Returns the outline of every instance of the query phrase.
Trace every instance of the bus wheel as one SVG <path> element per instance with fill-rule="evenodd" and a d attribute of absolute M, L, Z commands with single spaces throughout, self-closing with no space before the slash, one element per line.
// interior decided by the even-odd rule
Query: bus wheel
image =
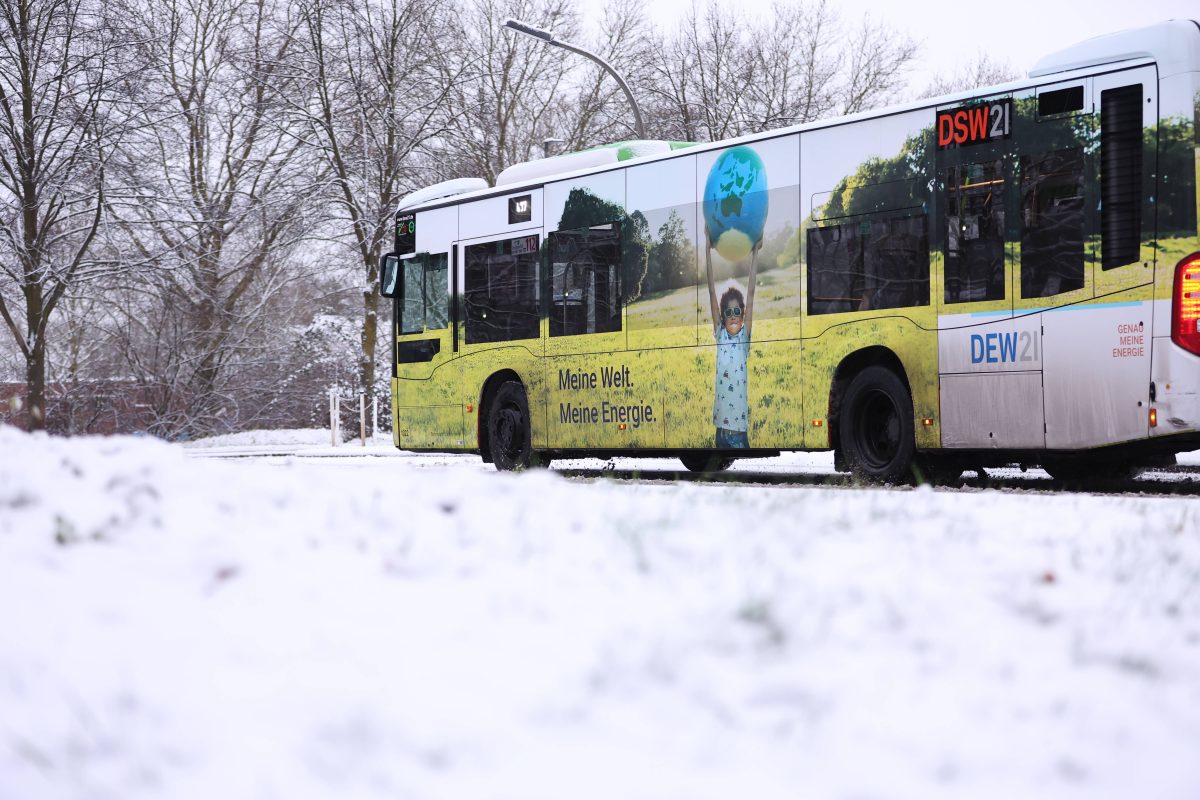
<path fill-rule="evenodd" d="M 529 467 L 532 454 L 527 397 L 524 388 L 519 382 L 510 381 L 502 384 L 493 397 L 489 407 L 487 419 L 488 439 L 493 462 L 499 471 L 520 470 Z"/>
<path fill-rule="evenodd" d="M 680 460 L 688 471 L 695 472 L 712 472 L 725 470 L 733 463 L 735 459 L 702 452 L 681 455 Z"/>
<path fill-rule="evenodd" d="M 913 413 L 910 395 L 902 380 L 888 368 L 874 364 L 857 374 L 848 387 L 842 403 L 842 412 L 839 423 L 839 442 L 846 463 L 855 478 L 868 482 L 891 483 L 909 482 L 912 478 L 911 469 L 915 451 Z"/>

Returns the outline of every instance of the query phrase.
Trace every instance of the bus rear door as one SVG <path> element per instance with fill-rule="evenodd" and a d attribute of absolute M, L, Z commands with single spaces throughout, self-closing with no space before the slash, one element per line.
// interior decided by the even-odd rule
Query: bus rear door
<path fill-rule="evenodd" d="M 1154 172 L 1157 107 L 1157 80 L 1154 66 L 1092 76 L 1087 96 L 1098 113 L 1092 113 L 1089 176 L 1086 297 L 1076 303 L 1050 303 L 1057 307 L 1042 314 L 1046 429 L 1046 447 L 1053 449 L 1077 449 L 1142 438 L 1148 435 L 1148 420 L 1154 257 Z M 1058 249 L 1068 237 L 1054 233 Z M 1079 120 L 1072 127 L 1085 128 Z"/>
<path fill-rule="evenodd" d="M 939 360 L 942 445 L 953 448 L 1041 448 L 1044 444 L 1041 365 L 1027 346 L 1038 327 L 1036 315 L 1014 316 L 1014 242 L 1018 237 L 1014 139 L 1021 126 L 1024 107 L 1009 94 L 981 98 L 937 110 L 935 127 L 937 179 L 935 197 L 937 228 L 934 257 L 938 266 L 934 291 L 938 294 Z"/>

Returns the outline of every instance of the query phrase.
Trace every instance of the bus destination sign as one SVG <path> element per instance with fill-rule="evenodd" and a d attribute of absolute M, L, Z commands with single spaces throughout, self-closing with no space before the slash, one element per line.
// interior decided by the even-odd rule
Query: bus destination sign
<path fill-rule="evenodd" d="M 937 149 L 942 150 L 954 147 L 971 146 L 1011 138 L 1012 98 L 1003 98 L 987 103 L 977 103 L 940 111 L 936 114 Z"/>
<path fill-rule="evenodd" d="M 538 250 L 538 237 L 533 236 L 523 237 L 512 240 L 512 256 L 521 255 L 529 253 L 536 253 Z"/>
<path fill-rule="evenodd" d="M 415 214 L 409 213 L 397 216 L 396 237 L 396 253 L 407 254 L 416 252 Z"/>

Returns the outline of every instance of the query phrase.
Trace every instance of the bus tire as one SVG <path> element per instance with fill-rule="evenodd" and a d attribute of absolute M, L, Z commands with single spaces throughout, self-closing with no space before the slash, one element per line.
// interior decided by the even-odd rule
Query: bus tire
<path fill-rule="evenodd" d="M 487 418 L 488 441 L 493 463 L 500 471 L 523 470 L 530 466 L 532 455 L 528 403 L 525 390 L 521 382 L 507 381 L 499 386 L 489 404 Z"/>
<path fill-rule="evenodd" d="M 903 381 L 892 370 L 880 365 L 872 365 L 859 372 L 850 383 L 842 400 L 838 434 L 840 448 L 847 466 L 856 480 L 874 483 L 907 483 L 913 479 L 912 468 L 915 452 L 914 423 L 911 396 Z"/>
<path fill-rule="evenodd" d="M 736 460 L 728 457 L 723 457 L 712 453 L 698 452 L 681 455 L 680 460 L 687 470 L 693 472 L 713 472 L 725 470 Z"/>

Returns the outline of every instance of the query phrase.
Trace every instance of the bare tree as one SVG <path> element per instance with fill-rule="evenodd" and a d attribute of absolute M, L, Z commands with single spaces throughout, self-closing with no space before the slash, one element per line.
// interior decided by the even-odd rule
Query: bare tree
<path fill-rule="evenodd" d="M 843 51 L 840 61 L 845 67 L 845 76 L 839 92 L 840 114 L 850 114 L 874 108 L 896 98 L 905 85 L 905 72 L 916 56 L 919 45 L 912 39 L 887 28 L 865 16 L 860 25 L 841 44 Z M 821 0 L 822 9 L 828 0 Z"/>
<path fill-rule="evenodd" d="M 650 95 L 652 129 L 668 138 L 696 141 L 711 141 L 736 135 L 744 129 L 742 97 L 754 80 L 747 44 L 752 34 L 742 18 L 726 11 L 714 3 L 701 12 L 695 5 L 660 46 L 651 46 L 648 51 L 648 68 L 640 77 L 639 83 L 643 92 Z"/>
<path fill-rule="evenodd" d="M 638 81 L 642 94 L 647 96 L 656 133 L 671 138 L 708 141 L 865 110 L 885 101 L 902 87 L 905 71 L 917 53 L 917 43 L 865 18 L 855 27 L 847 26 L 827 0 L 808 3 L 776 3 L 765 20 L 749 20 L 735 9 L 711 2 L 701 10 L 695 6 L 660 45 L 649 48 Z"/>
<path fill-rule="evenodd" d="M 328 176 L 329 212 L 323 226 L 347 250 L 361 295 L 360 353 L 357 360 L 360 389 L 376 392 L 376 355 L 380 298 L 376 273 L 378 259 L 390 242 L 398 199 L 422 182 L 417 160 L 427 141 L 445 130 L 447 98 L 454 76 L 444 82 L 435 53 L 452 41 L 444 21 L 451 15 L 442 0 L 303 0 L 299 7 L 300 41 L 292 59 L 304 92 L 295 96 L 291 111 L 308 149 Z"/>
<path fill-rule="evenodd" d="M 608 8 L 597 43 L 584 40 L 576 11 L 570 0 L 471 0 L 456 19 L 455 46 L 441 48 L 443 80 L 451 90 L 448 126 L 436 155 L 441 177 L 478 176 L 493 184 L 500 171 L 516 163 L 542 157 L 542 142 L 559 138 L 567 151 L 632 137 L 632 116 L 617 85 L 608 74 L 592 61 L 504 28 L 500 24 L 509 16 L 551 31 L 556 37 L 582 46 L 611 62 L 620 71 L 637 55 L 635 50 L 626 46 L 637 34 L 641 12 L 628 0 L 624 0 Z"/>
<path fill-rule="evenodd" d="M 830 53 L 830 47 L 837 35 L 837 21 L 833 19 L 826 3 L 820 2 L 813 6 L 775 4 L 772 9 L 772 23 L 752 36 L 748 56 L 751 64 L 749 84 L 746 88 L 746 113 L 745 126 L 752 131 L 824 118 L 839 111 L 839 73 L 843 60 Z"/>
<path fill-rule="evenodd" d="M 547 28 L 568 39 L 578 33 L 577 21 L 567 0 L 472 0 L 460 10 L 459 28 L 454 35 L 460 46 L 441 50 L 443 80 L 452 87 L 450 124 L 438 154 L 447 178 L 456 175 L 478 176 L 491 183 L 506 166 L 535 157 L 536 142 L 555 136 L 550 105 L 566 78 L 561 52 L 499 27 L 506 16 Z"/>
<path fill-rule="evenodd" d="M 492 182 L 506 166 L 541 156 L 543 140 L 558 138 L 569 151 L 632 137 L 632 116 L 615 80 L 593 62 L 499 27 L 505 16 L 522 19 L 596 52 L 633 80 L 653 135 L 675 139 L 712 140 L 869 108 L 895 92 L 917 48 L 868 20 L 847 26 L 828 0 L 775 5 L 768 20 L 750 20 L 714 3 L 691 10 L 667 36 L 646 27 L 637 0 L 609 2 L 597 36 L 587 41 L 573 0 L 474 0 L 456 8 L 438 0 L 0 0 L 0 314 L 25 365 L 31 426 L 45 426 L 48 375 L 83 392 L 94 377 L 119 372 L 136 379 L 138 398 L 153 407 L 155 433 L 177 435 L 283 420 L 324 377 L 345 384 L 347 372 L 316 352 L 324 346 L 345 349 L 348 327 L 333 319 L 355 317 L 357 387 L 373 392 L 381 381 L 376 263 L 391 238 L 394 207 L 406 192 L 439 179 L 474 174 Z M 322 280 L 308 280 L 319 264 Z"/>
<path fill-rule="evenodd" d="M 91 278 L 74 283 L 59 304 L 47 337 L 47 381 L 53 388 L 47 392 L 47 429 L 53 432 L 71 434 L 92 432 L 99 426 L 113 430 L 134 430 L 134 419 L 121 419 L 112 406 L 101 401 L 101 395 L 111 395 L 125 374 L 113 343 L 104 328 L 110 309 L 111 298 L 103 291 L 104 279 Z"/>
<path fill-rule="evenodd" d="M 559 50 L 572 81 L 567 100 L 555 105 L 556 118 L 554 124 L 566 149 L 577 149 L 635 137 L 634 116 L 627 97 L 610 74 L 590 60 Z M 638 0 L 612 0 L 604 4 L 604 12 L 595 39 L 585 44 L 590 50 L 601 57 L 626 79 L 637 72 L 648 41 L 642 3 Z"/>
<path fill-rule="evenodd" d="M 253 393 L 234 379 L 254 379 L 259 372 L 271 325 L 272 301 L 283 286 L 303 276 L 294 250 L 306 234 L 306 207 L 319 170 L 304 159 L 300 139 L 285 125 L 278 97 L 294 82 L 285 68 L 295 32 L 285 6 L 274 0 L 167 0 L 163 3 L 133 0 L 121 9 L 127 24 L 145 34 L 137 53 L 145 68 L 145 96 L 157 113 L 145 135 L 121 152 L 132 189 L 108 202 L 128 250 L 123 258 L 141 263 L 140 279 L 123 287 L 121 333 L 127 368 L 138 377 L 155 410 L 154 433 L 176 435 L 224 429 L 255 417 L 254 409 L 244 404 Z"/>
<path fill-rule="evenodd" d="M 47 335 L 51 319 L 69 287 L 81 277 L 102 216 L 106 165 L 123 108 L 113 92 L 120 79 L 121 44 L 111 38 L 99 5 L 83 0 L 3 0 L 0 4 L 0 317 L 13 337 L 25 364 L 27 422 L 31 430 L 46 427 Z"/>
<path fill-rule="evenodd" d="M 1015 80 L 1021 76 L 1007 61 L 997 60 L 986 53 L 980 52 L 973 61 L 946 74 L 938 75 L 918 96 L 922 98 L 933 97 L 970 89 L 1000 84 Z"/>

